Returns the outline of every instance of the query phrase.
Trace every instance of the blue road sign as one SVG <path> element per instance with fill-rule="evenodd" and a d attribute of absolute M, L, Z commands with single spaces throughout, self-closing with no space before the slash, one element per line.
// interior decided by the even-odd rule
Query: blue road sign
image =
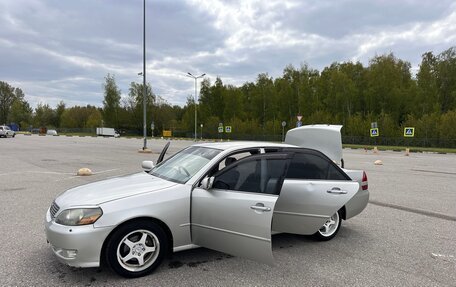
<path fill-rule="evenodd" d="M 379 129 L 377 128 L 374 128 L 370 129 L 370 135 L 371 137 L 375 137 L 379 136 Z"/>
<path fill-rule="evenodd" d="M 414 137 L 414 127 L 405 127 L 404 130 L 404 137 Z"/>

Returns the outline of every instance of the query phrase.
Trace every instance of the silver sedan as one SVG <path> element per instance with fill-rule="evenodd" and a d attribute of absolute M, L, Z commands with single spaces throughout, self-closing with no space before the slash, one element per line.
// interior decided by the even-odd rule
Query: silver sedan
<path fill-rule="evenodd" d="M 158 266 L 168 252 L 176 252 L 200 246 L 270 264 L 274 262 L 271 245 L 271 233 L 289 233 L 311 235 L 318 240 L 328 240 L 333 238 L 340 228 L 342 219 L 348 219 L 358 214 L 366 207 L 369 196 L 366 173 L 362 171 L 342 169 L 340 165 L 343 161 L 341 155 L 340 126 L 324 126 L 296 127 L 287 134 L 286 144 L 247 142 L 207 143 L 190 146 L 162 162 L 166 149 L 162 152 L 156 165 L 149 161 L 143 162 L 144 172 L 122 177 L 105 180 L 70 189 L 56 198 L 47 212 L 45 222 L 46 235 L 52 249 L 59 260 L 71 266 L 82 267 L 95 267 L 106 264 L 123 277 L 139 277 L 150 273 Z"/>

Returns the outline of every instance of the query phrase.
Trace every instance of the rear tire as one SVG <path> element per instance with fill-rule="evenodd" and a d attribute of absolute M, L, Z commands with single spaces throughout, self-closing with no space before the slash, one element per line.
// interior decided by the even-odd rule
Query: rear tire
<path fill-rule="evenodd" d="M 313 233 L 313 238 L 320 241 L 326 241 L 330 240 L 335 237 L 339 230 L 341 225 L 342 219 L 341 215 L 339 211 L 337 211 L 334 215 L 329 218 L 328 219 L 322 227 L 314 234 Z"/>
<path fill-rule="evenodd" d="M 160 265 L 168 249 L 168 242 L 165 233 L 161 227 L 149 221 L 136 221 L 120 226 L 112 235 L 107 243 L 105 255 L 106 261 L 113 271 L 122 276 L 128 278 L 132 278 L 141 277 L 149 274 Z"/>

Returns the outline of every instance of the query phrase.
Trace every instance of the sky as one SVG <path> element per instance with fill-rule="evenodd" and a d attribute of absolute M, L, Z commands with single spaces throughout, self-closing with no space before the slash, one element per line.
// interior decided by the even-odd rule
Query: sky
<path fill-rule="evenodd" d="M 393 53 L 396 57 L 411 62 L 413 74 L 417 71 L 423 53 L 430 51 L 436 54 L 456 45 L 456 1 L 446 0 L 268 0 L 146 0 L 146 78 L 155 93 L 173 105 L 184 106 L 189 96 L 194 96 L 194 80 L 185 76 L 189 72 L 195 75 L 204 74 L 213 83 L 218 76 L 225 84 L 239 86 L 246 82 L 254 82 L 261 72 L 275 78 L 281 76 L 285 67 L 290 64 L 297 68 L 304 64 L 319 71 L 334 62 L 360 61 L 366 66 L 375 55 Z M 51 0 L 0 0 L 0 80 L 22 89 L 32 107 L 40 103 L 54 107 L 62 100 L 67 106 L 84 105 L 102 106 L 104 77 L 108 74 L 114 75 L 123 97 L 127 97 L 130 83 L 144 80 L 137 74 L 143 70 L 143 0 L 81 0 L 73 1 Z"/>

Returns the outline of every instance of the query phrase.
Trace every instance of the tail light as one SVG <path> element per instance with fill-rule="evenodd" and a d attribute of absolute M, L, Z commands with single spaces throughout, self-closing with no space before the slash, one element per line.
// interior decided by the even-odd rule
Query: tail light
<path fill-rule="evenodd" d="M 365 171 L 363 171 L 362 183 L 361 184 L 362 190 L 368 190 L 368 180 L 367 175 Z"/>

